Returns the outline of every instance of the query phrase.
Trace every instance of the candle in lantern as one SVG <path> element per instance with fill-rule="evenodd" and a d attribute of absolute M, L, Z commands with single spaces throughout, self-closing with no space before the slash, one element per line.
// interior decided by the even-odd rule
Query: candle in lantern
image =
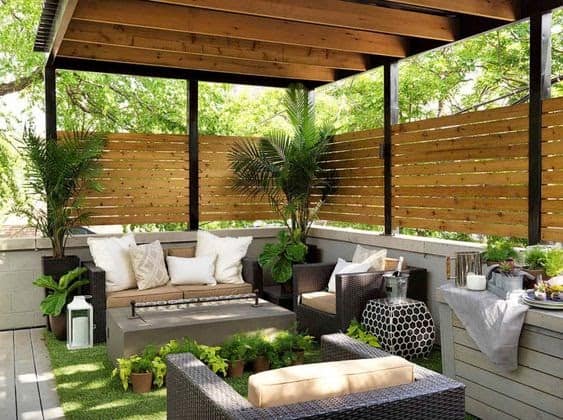
<path fill-rule="evenodd" d="M 89 344 L 89 320 L 87 316 L 81 316 L 77 317 L 72 317 L 72 342 L 74 347 L 87 347 Z"/>
<path fill-rule="evenodd" d="M 472 273 L 468 273 L 466 277 L 466 285 L 467 289 L 472 290 L 481 291 L 486 289 L 486 277 L 483 275 L 479 275 Z"/>

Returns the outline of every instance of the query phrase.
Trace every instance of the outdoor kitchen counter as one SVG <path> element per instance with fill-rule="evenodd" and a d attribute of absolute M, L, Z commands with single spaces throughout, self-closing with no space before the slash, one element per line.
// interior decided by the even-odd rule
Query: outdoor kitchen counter
<path fill-rule="evenodd" d="M 563 408 L 563 311 L 545 310 L 530 308 L 527 313 L 518 348 L 518 369 L 508 373 L 500 370 L 479 350 L 449 306 L 440 296 L 439 310 L 441 329 L 441 346 L 443 373 L 447 376 L 462 381 L 466 386 L 466 411 L 483 419 L 533 418 L 550 419 L 560 418 Z"/>

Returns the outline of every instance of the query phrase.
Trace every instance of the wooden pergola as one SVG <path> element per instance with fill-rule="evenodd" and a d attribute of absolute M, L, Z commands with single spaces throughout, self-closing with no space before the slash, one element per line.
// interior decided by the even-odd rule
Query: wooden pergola
<path fill-rule="evenodd" d="M 563 4 L 561 0 L 351 0 L 123 0 L 115 1 L 93 0 L 45 0 L 34 50 L 49 53 L 45 70 L 46 120 L 47 138 L 56 138 L 56 69 L 61 69 L 183 79 L 189 82 L 189 149 L 190 229 L 198 229 L 198 170 L 197 81 L 222 82 L 282 87 L 298 81 L 311 89 L 384 65 L 384 128 L 385 234 L 391 234 L 391 126 L 398 123 L 398 61 L 529 17 L 531 25 L 529 133 L 529 241 L 536 244 L 540 240 L 541 190 L 541 100 L 550 96 L 550 50 L 551 10 Z"/>

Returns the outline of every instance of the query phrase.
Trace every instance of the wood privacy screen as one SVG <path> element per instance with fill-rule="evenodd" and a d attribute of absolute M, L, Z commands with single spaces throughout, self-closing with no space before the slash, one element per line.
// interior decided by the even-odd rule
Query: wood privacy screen
<path fill-rule="evenodd" d="M 469 233 L 477 233 L 506 236 L 527 237 L 528 151 L 528 105 L 524 104 L 515 106 L 444 117 L 394 126 L 392 139 L 393 167 L 393 227 L 407 227 Z"/>
<path fill-rule="evenodd" d="M 338 179 L 338 188 L 335 194 L 329 197 L 327 203 L 321 210 L 319 217 L 326 220 L 379 225 L 383 225 L 383 160 L 378 156 L 383 138 L 383 129 L 376 129 L 335 136 L 325 163 L 326 167 L 335 171 Z"/>
<path fill-rule="evenodd" d="M 85 210 L 92 213 L 91 225 L 130 224 L 137 224 L 187 221 L 189 213 L 188 196 L 188 164 L 187 139 L 185 135 L 109 134 L 106 148 L 101 160 L 102 170 L 100 180 L 104 188 L 102 192 L 90 192 L 85 200 Z"/>
<path fill-rule="evenodd" d="M 542 239 L 549 241 L 563 241 L 563 97 L 561 98 L 550 99 L 543 102 L 542 131 L 542 163 L 543 168 L 542 193 Z"/>
<path fill-rule="evenodd" d="M 276 219 L 277 217 L 267 202 L 258 200 L 251 200 L 234 192 L 232 188 L 232 173 L 229 167 L 228 153 L 234 143 L 246 139 L 237 137 L 200 136 L 199 148 L 200 192 L 200 221 L 233 220 L 247 220 L 247 221 Z"/>

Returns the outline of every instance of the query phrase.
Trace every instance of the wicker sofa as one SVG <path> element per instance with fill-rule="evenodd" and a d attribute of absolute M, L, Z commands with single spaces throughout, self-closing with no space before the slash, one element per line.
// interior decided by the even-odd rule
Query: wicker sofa
<path fill-rule="evenodd" d="M 293 305 L 299 328 L 316 337 L 346 330 L 353 319 L 361 320 L 362 312 L 369 300 L 386 297 L 385 285 L 382 272 L 341 274 L 336 276 L 336 293 L 324 292 L 327 288 L 331 273 L 335 267 L 335 263 L 319 263 L 317 264 L 294 265 L 293 286 Z M 404 272 L 410 275 L 409 288 L 406 294 L 410 297 L 421 299 L 418 291 L 422 285 L 426 286 L 427 270 L 420 268 L 411 267 Z M 312 299 L 305 302 L 305 297 L 312 293 L 317 295 Z"/>
<path fill-rule="evenodd" d="M 257 408 L 253 406 L 206 366 L 189 353 L 168 356 L 167 361 L 168 368 L 167 381 L 167 419 L 263 419 L 267 418 L 290 419 L 398 419 L 464 419 L 464 385 L 437 373 L 415 365 L 415 383 L 338 397 L 270 408 Z M 367 358 L 384 357 L 388 354 L 341 334 L 334 334 L 321 337 L 321 353 L 323 361 L 334 361 Z"/>
<path fill-rule="evenodd" d="M 106 293 L 106 285 L 105 272 L 91 262 L 86 262 L 82 265 L 87 269 L 86 276 L 91 281 L 84 292 L 92 296 L 92 303 L 94 311 L 94 343 L 106 342 L 106 310 L 110 308 L 129 306 L 131 301 L 142 302 L 193 298 L 198 297 L 210 297 L 251 293 L 262 288 L 262 271 L 256 260 L 245 258 L 242 260 L 243 268 L 242 275 L 245 282 L 241 284 L 218 284 L 214 286 L 204 285 L 197 285 L 175 286 L 168 284 L 164 286 L 146 290 L 130 289 L 118 292 Z"/>

